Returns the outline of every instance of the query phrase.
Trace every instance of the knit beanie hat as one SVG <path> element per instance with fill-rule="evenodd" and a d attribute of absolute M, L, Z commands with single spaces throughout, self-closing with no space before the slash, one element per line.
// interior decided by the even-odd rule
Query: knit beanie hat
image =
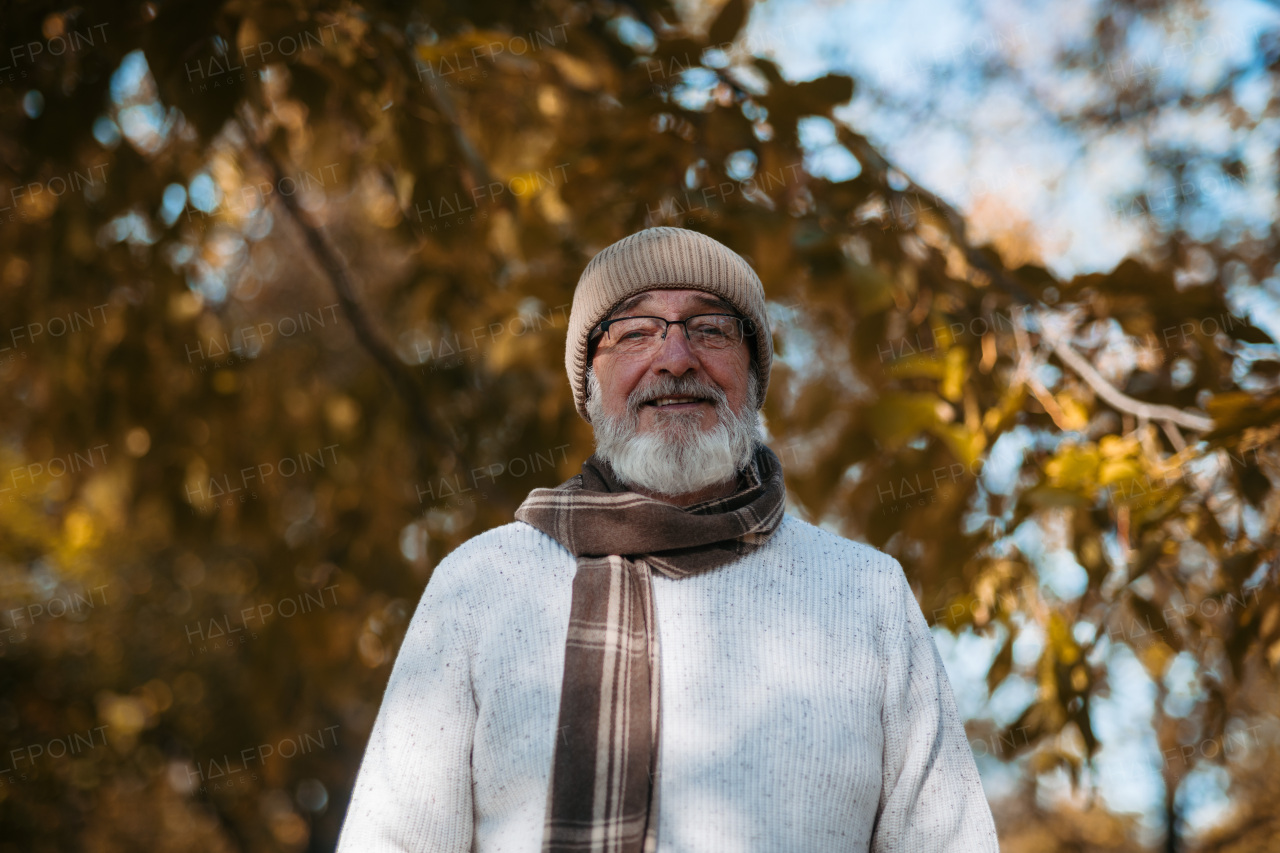
<path fill-rule="evenodd" d="M 705 234 L 681 228 L 661 226 L 642 230 L 605 247 L 588 263 L 576 286 L 567 331 L 565 364 L 578 413 L 590 423 L 585 403 L 588 339 L 592 330 L 620 303 L 641 292 L 653 289 L 697 289 L 725 299 L 755 324 L 755 367 L 760 382 L 756 408 L 762 407 L 768 385 L 772 356 L 772 343 L 762 283 L 750 265 L 737 253 Z"/>

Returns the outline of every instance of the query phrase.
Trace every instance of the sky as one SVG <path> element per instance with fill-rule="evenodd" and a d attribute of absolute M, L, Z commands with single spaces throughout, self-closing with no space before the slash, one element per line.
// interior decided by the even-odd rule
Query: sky
<path fill-rule="evenodd" d="M 1182 23 L 1184 28 L 1171 34 L 1148 24 L 1133 26 L 1125 42 L 1128 60 L 1064 72 L 1054 60 L 1064 51 L 1089 47 L 1098 10 L 1097 0 L 1047 0 L 1034 4 L 992 0 L 873 0 L 839 3 L 766 0 L 753 11 L 746 39 L 776 56 L 789 79 L 809 79 L 832 70 L 850 74 L 859 82 L 853 100 L 836 115 L 864 133 L 914 179 L 960 207 L 982 228 L 981 201 L 995 197 L 1009 215 L 1032 223 L 1047 262 L 1060 275 L 1106 270 L 1141 248 L 1144 222 L 1126 202 L 1141 188 L 1152 192 L 1154 213 L 1178 183 L 1148 161 L 1147 144 L 1189 146 L 1208 155 L 1237 151 L 1249 169 L 1248 182 L 1205 173 L 1192 191 L 1208 208 L 1197 226 L 1204 237 L 1224 224 L 1264 229 L 1277 217 L 1276 168 L 1271 155 L 1280 144 L 1280 122 L 1273 120 L 1246 136 L 1232 130 L 1227 117 L 1214 111 L 1194 116 L 1177 112 L 1152 121 L 1141 134 L 1133 130 L 1083 131 L 1062 126 L 1058 109 L 1077 109 L 1109 96 L 1105 81 L 1139 76 L 1156 79 L 1160 90 L 1206 92 L 1237 66 L 1257 64 L 1256 40 L 1280 24 L 1280 10 L 1255 0 L 1222 0 L 1205 21 Z M 1235 85 L 1236 99 L 1256 113 L 1265 105 L 1271 83 L 1260 67 Z M 1004 71 L 984 80 L 983 68 Z"/>

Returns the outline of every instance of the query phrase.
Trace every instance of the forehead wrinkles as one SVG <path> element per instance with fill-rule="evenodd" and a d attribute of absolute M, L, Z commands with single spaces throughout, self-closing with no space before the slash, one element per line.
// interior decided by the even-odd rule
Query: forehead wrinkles
<path fill-rule="evenodd" d="M 690 300 L 696 304 L 696 310 L 712 309 L 736 312 L 736 308 L 725 299 L 709 292 L 700 291 L 689 296 Z M 606 319 L 611 319 L 633 309 L 640 309 L 656 299 L 658 291 L 652 290 L 640 293 L 623 301 L 611 311 Z M 682 288 L 670 288 L 673 290 Z"/>

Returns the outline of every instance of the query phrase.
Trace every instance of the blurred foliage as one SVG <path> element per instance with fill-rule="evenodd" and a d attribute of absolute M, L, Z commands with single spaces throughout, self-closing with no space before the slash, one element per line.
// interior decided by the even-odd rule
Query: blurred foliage
<path fill-rule="evenodd" d="M 1007 850 L 1140 848 L 1133 817 L 1037 801 L 1035 780 L 1055 774 L 1079 782 L 1100 747 L 1090 702 L 1109 693 L 1108 650 L 1128 645 L 1158 687 L 1154 726 L 1161 751 L 1214 741 L 1269 715 L 1280 642 L 1276 555 L 1280 361 L 1267 334 L 1231 313 L 1225 289 L 1240 276 L 1265 279 L 1277 254 L 1277 234 L 1227 245 L 1172 234 L 1163 260 L 1060 281 L 1040 266 L 1005 264 L 1019 248 L 971 245 L 960 215 L 887 162 L 856 129 L 835 121 L 837 141 L 861 166 L 855 178 L 836 182 L 808 174 L 796 126 L 849 100 L 855 82 L 840 75 L 790 82 L 771 61 L 740 50 L 704 52 L 738 37 L 748 9 L 734 0 L 686 25 L 666 3 L 103 2 L 89 8 L 34 2 L 6 9 L 7 83 L 0 93 L 0 383 L 0 756 L 0 850 L 330 850 L 400 637 L 435 562 L 470 535 L 505 522 L 528 490 L 570 477 L 592 446 L 563 377 L 563 334 L 574 282 L 595 251 L 647 225 L 702 229 L 747 256 L 767 284 L 778 356 L 765 413 L 796 511 L 900 558 L 930 621 L 997 640 L 987 688 L 1022 679 L 1033 697 L 1015 721 L 973 720 L 971 734 L 1009 745 L 1033 792 L 998 809 Z M 1265 850 L 1276 776 L 1198 751 L 1189 761 L 1163 763 L 1169 850 L 1180 843 L 1179 784 L 1196 763 L 1221 763 L 1242 809 L 1202 850 Z M 1079 590 L 1057 590 L 1017 530 L 1079 570 Z M 1181 654 L 1194 661 L 1194 702 L 1171 713 L 1167 675 Z M 1015 659 L 1015 637 L 1036 632 L 1044 641 L 1034 664 Z"/>

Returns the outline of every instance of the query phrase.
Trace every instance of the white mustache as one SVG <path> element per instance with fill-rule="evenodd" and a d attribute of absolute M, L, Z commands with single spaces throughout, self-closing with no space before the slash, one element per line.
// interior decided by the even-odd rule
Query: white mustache
<path fill-rule="evenodd" d="M 712 401 L 718 410 L 727 406 L 727 395 L 719 387 L 691 378 L 663 377 L 647 386 L 633 390 L 628 399 L 628 410 L 633 414 L 637 414 L 642 406 L 650 402 L 667 397 L 695 397 Z"/>
<path fill-rule="evenodd" d="M 750 462 L 755 446 L 763 442 L 762 421 L 748 402 L 740 414 L 731 409 L 724 391 L 699 379 L 664 377 L 628 395 L 626 412 L 615 417 L 605 414 L 600 383 L 592 370 L 587 372 L 587 406 L 595 434 L 597 454 L 612 466 L 622 483 L 664 495 L 685 495 L 730 479 Z M 683 412 L 676 411 L 659 418 L 657 431 L 638 432 L 641 409 L 647 402 L 665 397 L 696 397 L 714 401 L 718 422 L 708 430 L 700 427 Z M 751 399 L 755 399 L 758 388 L 754 372 L 749 378 Z"/>

